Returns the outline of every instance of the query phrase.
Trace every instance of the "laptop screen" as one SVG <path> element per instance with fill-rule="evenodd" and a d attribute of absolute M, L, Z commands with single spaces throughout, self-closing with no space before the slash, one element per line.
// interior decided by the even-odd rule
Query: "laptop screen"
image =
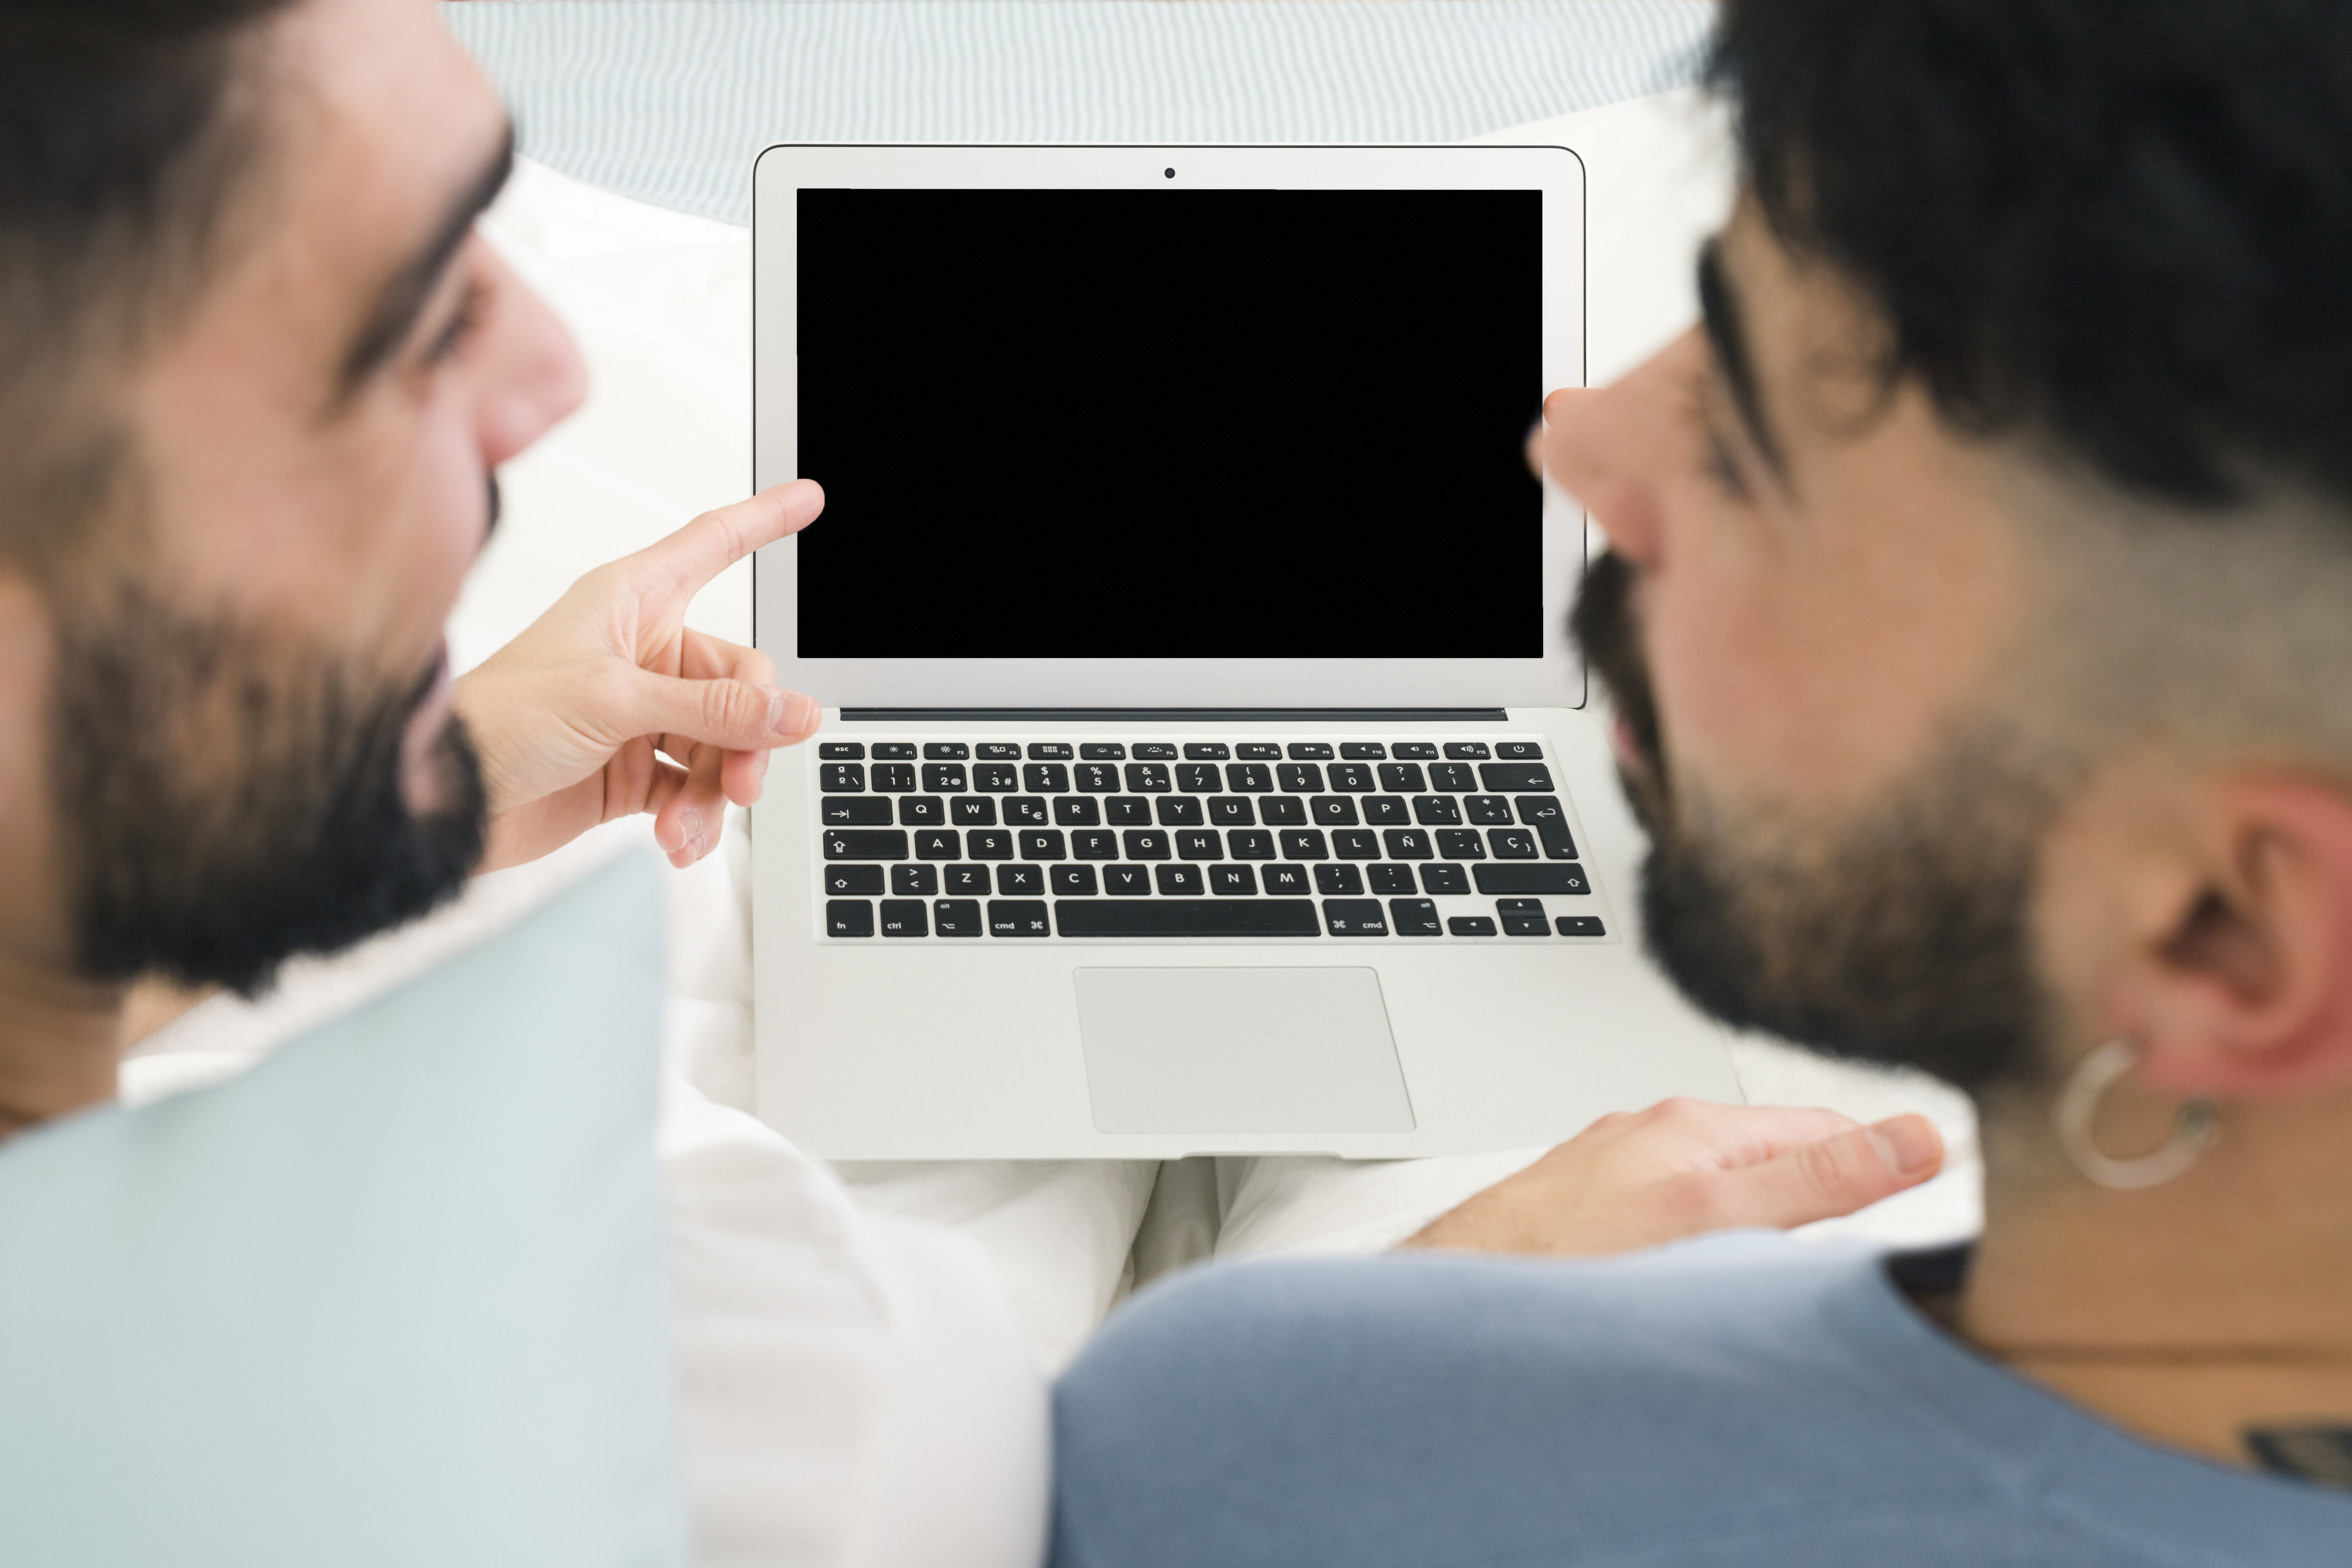
<path fill-rule="evenodd" d="M 1542 655 L 1541 492 L 1520 455 L 1541 387 L 1542 192 L 1530 190 L 1135 190 L 801 189 L 797 197 L 798 470 L 825 486 L 825 514 L 797 540 L 800 658 L 1528 658 Z"/>

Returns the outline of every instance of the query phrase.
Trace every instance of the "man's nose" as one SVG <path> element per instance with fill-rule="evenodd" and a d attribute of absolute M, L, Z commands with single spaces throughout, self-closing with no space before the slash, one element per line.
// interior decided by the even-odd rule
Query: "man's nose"
<path fill-rule="evenodd" d="M 1612 549 L 1636 566 L 1654 566 L 1664 544 L 1658 465 L 1674 415 L 1665 395 L 1675 358 L 1696 343 L 1695 332 L 1676 342 L 1618 382 L 1600 389 L 1570 388 L 1553 392 L 1545 402 L 1544 463 L 1548 478 L 1578 500 L 1609 537 Z"/>
<path fill-rule="evenodd" d="M 482 388 L 478 400 L 477 426 L 486 465 L 494 468 L 523 450 L 583 403 L 588 391 L 585 364 L 571 334 L 553 310 L 520 279 L 509 273 L 499 285 L 506 302 L 497 342 L 483 356 Z"/>

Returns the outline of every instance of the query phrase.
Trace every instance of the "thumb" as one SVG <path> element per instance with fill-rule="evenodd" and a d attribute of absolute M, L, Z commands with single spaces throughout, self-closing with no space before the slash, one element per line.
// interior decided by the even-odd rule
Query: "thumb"
<path fill-rule="evenodd" d="M 1793 1148 L 1769 1161 L 1723 1173 L 1717 1198 L 1723 1224 L 1785 1228 L 1847 1215 L 1926 1181 L 1941 1167 L 1944 1151 L 1939 1132 L 1925 1116 L 1906 1114 Z"/>
<path fill-rule="evenodd" d="M 730 751 L 759 751 L 798 742 L 815 730 L 820 717 L 819 706 L 807 696 L 732 679 L 687 679 L 637 670 L 630 686 L 628 738 L 643 734 L 667 734 Z"/>

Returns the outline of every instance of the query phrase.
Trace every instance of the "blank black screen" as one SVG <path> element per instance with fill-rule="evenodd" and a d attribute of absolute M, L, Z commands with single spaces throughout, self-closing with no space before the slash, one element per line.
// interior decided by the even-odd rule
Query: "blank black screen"
<path fill-rule="evenodd" d="M 799 537 L 798 655 L 803 658 L 1530 658 L 1541 656 L 1540 494 L 1519 453 L 1541 392 L 1540 191 L 808 190 L 798 193 L 799 468 L 828 495 L 824 517 Z"/>

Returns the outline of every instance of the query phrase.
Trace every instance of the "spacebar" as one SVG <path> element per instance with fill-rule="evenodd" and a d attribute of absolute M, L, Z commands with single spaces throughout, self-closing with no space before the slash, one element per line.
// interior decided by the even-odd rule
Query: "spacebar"
<path fill-rule="evenodd" d="M 1199 901 L 1108 900 L 1100 902 L 1065 900 L 1055 902 L 1058 933 L 1065 937 L 1314 937 L 1320 932 L 1315 904 L 1303 900 L 1269 900 Z"/>

